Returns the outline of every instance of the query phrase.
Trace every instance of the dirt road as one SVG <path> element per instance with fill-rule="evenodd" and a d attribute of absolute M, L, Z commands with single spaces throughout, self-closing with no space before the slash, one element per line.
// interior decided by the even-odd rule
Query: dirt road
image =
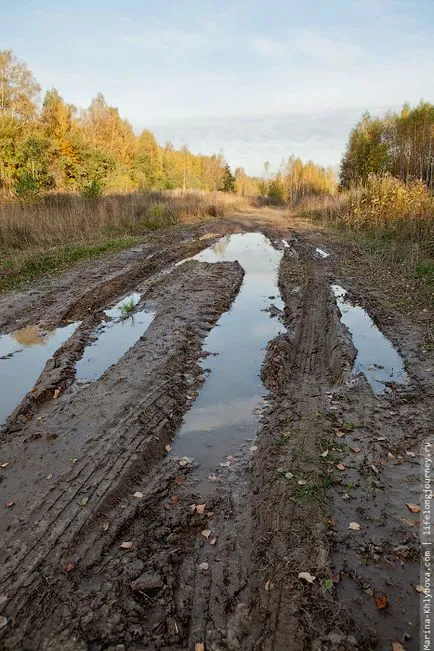
<path fill-rule="evenodd" d="M 273 209 L 156 233 L 137 248 L 74 269 L 25 291 L 0 296 L 0 376 L 4 389 L 0 404 L 5 423 L 0 433 L 0 649 L 137 650 L 141 649 L 210 650 L 393 649 L 419 650 L 421 475 L 429 437 L 432 367 L 422 325 L 389 308 L 362 275 L 352 276 L 347 263 L 351 253 L 341 244 Z"/>

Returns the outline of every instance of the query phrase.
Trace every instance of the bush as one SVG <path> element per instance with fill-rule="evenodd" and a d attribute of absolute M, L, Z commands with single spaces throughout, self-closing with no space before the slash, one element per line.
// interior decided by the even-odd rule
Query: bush
<path fill-rule="evenodd" d="M 95 200 L 101 198 L 103 191 L 103 186 L 101 182 L 96 179 L 94 179 L 84 186 L 82 190 L 82 194 L 85 199 L 90 200 Z"/>
<path fill-rule="evenodd" d="M 16 195 L 20 200 L 30 202 L 36 200 L 40 196 L 40 192 L 41 188 L 37 178 L 25 170 L 20 176 L 15 183 L 14 187 L 14 191 Z"/>

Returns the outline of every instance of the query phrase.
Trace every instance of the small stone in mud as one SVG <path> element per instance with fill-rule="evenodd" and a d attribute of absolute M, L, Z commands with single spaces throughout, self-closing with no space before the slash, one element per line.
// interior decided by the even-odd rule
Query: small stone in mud
<path fill-rule="evenodd" d="M 139 591 L 148 592 L 159 589 L 163 586 L 163 581 L 161 575 L 157 573 L 148 572 L 143 574 L 137 579 L 131 583 L 131 587 L 133 591 Z"/>
<path fill-rule="evenodd" d="M 199 569 L 202 571 L 207 571 L 209 568 L 209 564 L 207 562 L 203 562 L 199 565 Z"/>
<path fill-rule="evenodd" d="M 6 617 L 2 616 L 0 616 L 0 630 L 4 628 L 8 623 L 8 621 Z"/>

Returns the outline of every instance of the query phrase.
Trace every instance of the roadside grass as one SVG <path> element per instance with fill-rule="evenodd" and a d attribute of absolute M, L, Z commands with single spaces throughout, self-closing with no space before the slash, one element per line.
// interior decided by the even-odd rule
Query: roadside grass
<path fill-rule="evenodd" d="M 136 307 L 136 303 L 133 298 L 132 298 L 127 301 L 121 305 L 121 313 L 123 318 L 126 318 L 133 313 Z"/>
<path fill-rule="evenodd" d="M 178 191 L 138 192 L 105 196 L 91 200 L 77 194 L 49 194 L 33 202 L 9 201 L 0 201 L 0 291 L 9 290 L 42 276 L 60 271 L 80 260 L 124 249 L 141 240 L 153 230 L 185 223 L 193 223 L 227 215 L 246 209 L 252 205 L 253 199 L 220 192 Z"/>
<path fill-rule="evenodd" d="M 94 245 L 70 246 L 59 247 L 41 251 L 15 252 L 0 261 L 0 292 L 18 288 L 25 283 L 47 275 L 55 274 L 73 265 L 81 260 L 97 258 L 107 253 L 120 251 L 130 247 L 144 239 L 143 237 L 126 236 L 121 238 L 110 239 Z"/>

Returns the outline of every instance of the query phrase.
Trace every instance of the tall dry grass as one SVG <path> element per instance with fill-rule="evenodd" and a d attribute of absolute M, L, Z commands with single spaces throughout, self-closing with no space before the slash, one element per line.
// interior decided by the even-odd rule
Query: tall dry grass
<path fill-rule="evenodd" d="M 212 193 L 174 190 L 161 192 L 119 194 L 104 196 L 95 200 L 89 200 L 74 194 L 62 194 L 48 195 L 34 203 L 24 203 L 17 201 L 0 201 L 0 251 L 4 256 L 14 252 L 47 248 L 72 244 L 77 245 L 99 242 L 113 236 L 134 235 L 151 228 L 207 218 L 221 216 L 248 208 L 251 204 L 248 198 L 218 192 Z"/>
<path fill-rule="evenodd" d="M 407 183 L 393 177 L 372 175 L 365 184 L 333 196 L 307 198 L 298 207 L 298 211 L 308 218 L 352 232 L 356 232 L 365 235 L 380 251 L 383 246 L 384 251 L 395 257 L 395 262 L 401 262 L 405 259 L 416 265 L 423 259 L 434 257 L 434 199 L 426 186 L 420 180 Z"/>

